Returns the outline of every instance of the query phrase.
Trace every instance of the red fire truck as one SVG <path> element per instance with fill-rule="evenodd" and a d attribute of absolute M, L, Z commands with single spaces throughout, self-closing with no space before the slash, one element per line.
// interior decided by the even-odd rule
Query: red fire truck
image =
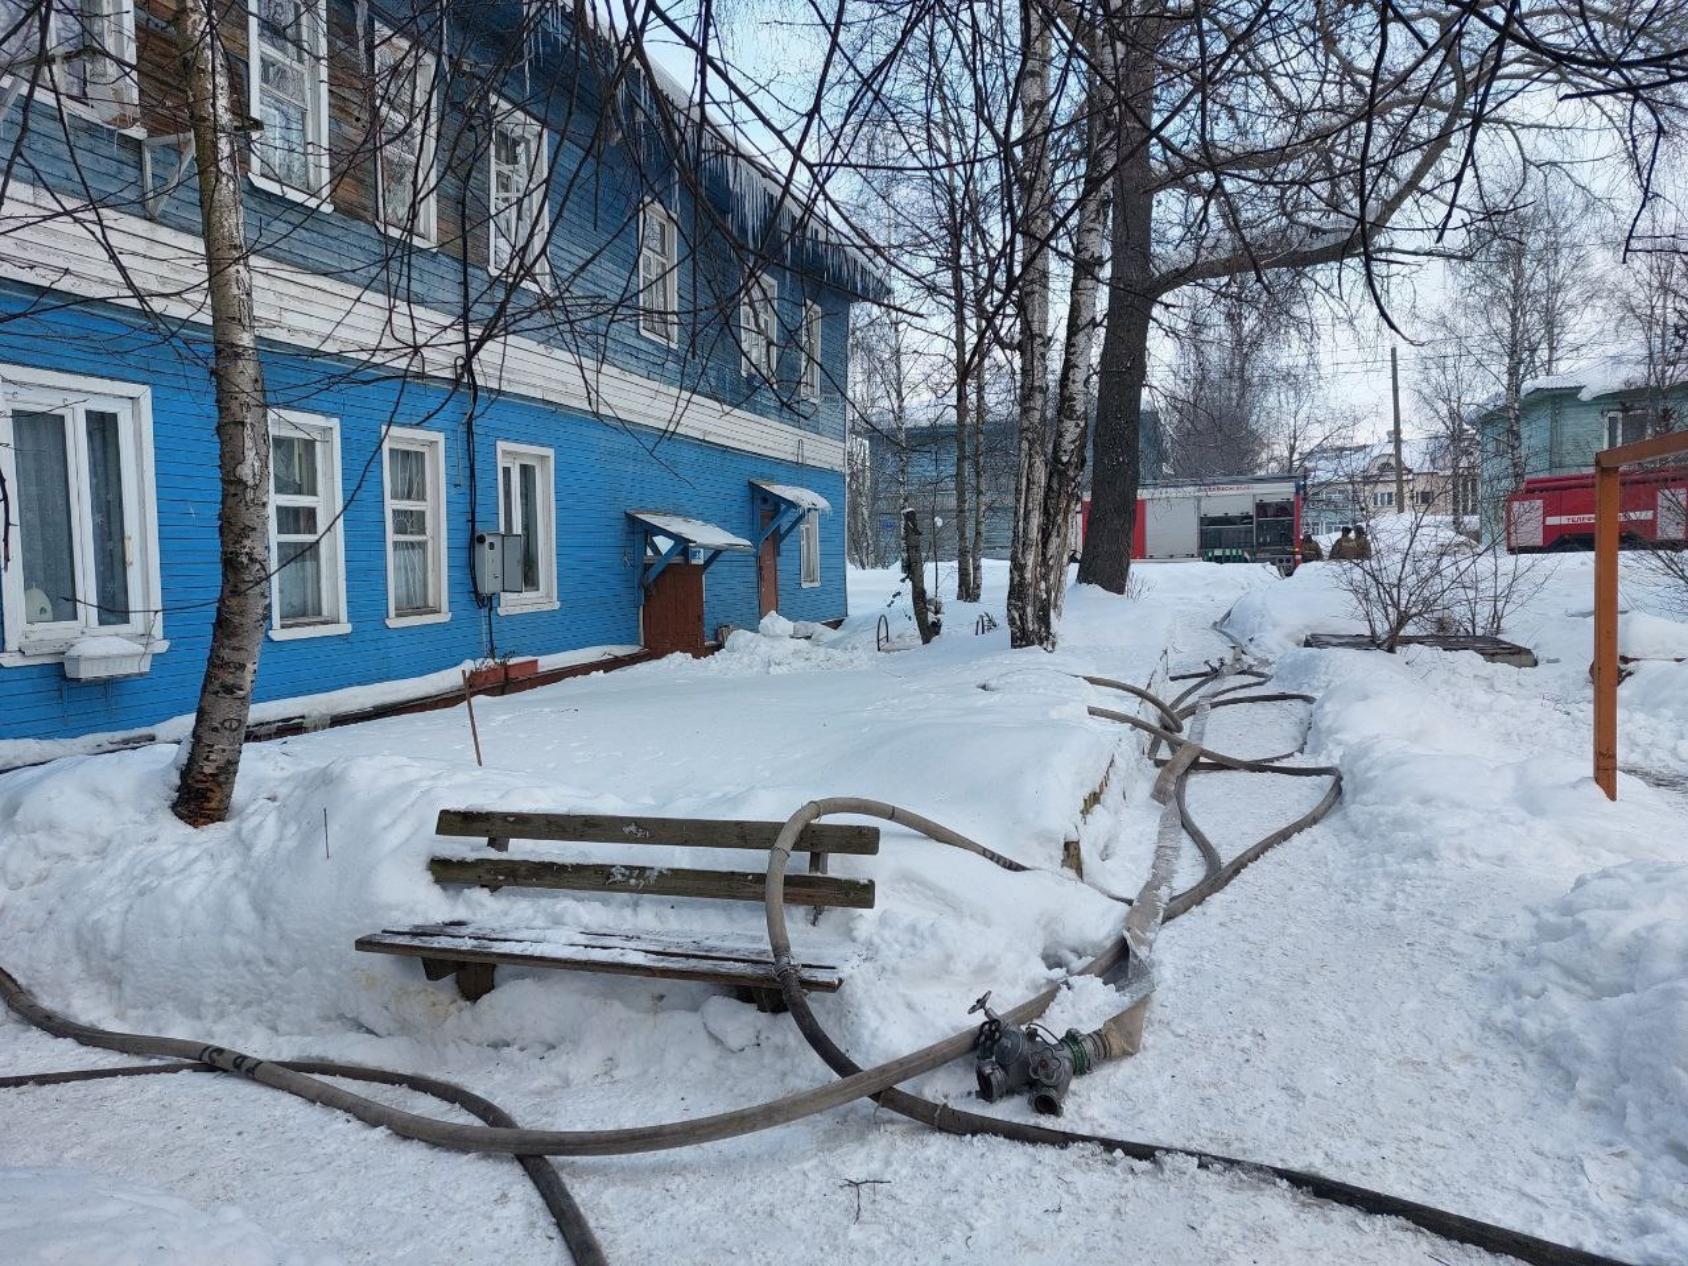
<path fill-rule="evenodd" d="M 1505 523 L 1507 547 L 1513 553 L 1592 549 L 1596 521 L 1593 471 L 1579 474 L 1530 478 L 1507 498 Z M 1688 465 L 1627 471 L 1621 477 L 1621 515 L 1620 540 L 1623 545 L 1688 545 Z"/>
<path fill-rule="evenodd" d="M 1288 572 L 1297 564 L 1304 490 L 1294 476 L 1244 476 L 1224 479 L 1170 481 L 1142 486 L 1137 500 L 1132 545 L 1133 559 L 1200 559 L 1216 562 L 1266 562 Z M 1080 538 L 1088 528 L 1090 501 L 1086 498 L 1081 507 Z"/>

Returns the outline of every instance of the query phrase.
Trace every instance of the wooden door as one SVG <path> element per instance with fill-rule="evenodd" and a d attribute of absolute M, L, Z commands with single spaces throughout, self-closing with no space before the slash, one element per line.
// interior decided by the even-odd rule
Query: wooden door
<path fill-rule="evenodd" d="M 770 532 L 761 545 L 757 560 L 757 572 L 759 607 L 759 614 L 764 616 L 777 610 L 779 602 L 778 555 L 779 543 L 776 534 Z M 775 511 L 763 510 L 761 517 L 762 528 L 767 529 L 775 517 Z"/>
<path fill-rule="evenodd" d="M 645 648 L 661 656 L 677 652 L 698 656 L 705 654 L 704 601 L 704 569 L 682 562 L 673 562 L 663 569 L 646 593 L 643 610 L 643 635 Z"/>

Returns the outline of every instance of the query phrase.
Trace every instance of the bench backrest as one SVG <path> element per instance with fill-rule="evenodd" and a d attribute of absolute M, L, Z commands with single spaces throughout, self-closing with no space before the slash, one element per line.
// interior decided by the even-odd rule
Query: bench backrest
<path fill-rule="evenodd" d="M 439 813 L 435 832 L 443 836 L 487 839 L 496 849 L 512 838 L 566 842 L 614 843 L 767 850 L 774 844 L 783 823 L 767 821 L 743 821 L 445 809 Z M 815 854 L 874 855 L 879 851 L 880 831 L 876 826 L 810 824 L 801 834 L 794 851 Z"/>
<path fill-rule="evenodd" d="M 484 839 L 492 849 L 506 853 L 510 839 L 563 842 L 765 850 L 773 846 L 783 823 L 764 821 L 739 821 L 446 809 L 439 814 L 435 832 L 441 836 Z M 507 886 L 764 902 L 766 873 L 556 861 L 502 857 L 434 857 L 429 865 L 437 882 L 471 884 L 492 888 Z M 875 900 L 873 881 L 824 874 L 828 854 L 874 855 L 879 851 L 880 833 L 878 827 L 813 823 L 802 831 L 794 850 L 810 855 L 810 873 L 787 875 L 784 886 L 786 904 L 817 907 L 872 908 Z"/>

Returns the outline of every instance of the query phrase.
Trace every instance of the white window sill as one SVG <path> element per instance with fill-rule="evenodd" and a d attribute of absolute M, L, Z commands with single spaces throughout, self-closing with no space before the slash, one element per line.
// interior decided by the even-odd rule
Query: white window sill
<path fill-rule="evenodd" d="M 641 319 L 637 327 L 640 335 L 646 340 L 669 349 L 678 348 L 678 335 L 666 336 L 655 333 L 645 328 Z"/>
<path fill-rule="evenodd" d="M 311 192 L 297 189 L 251 169 L 247 174 L 248 180 L 257 188 L 316 210 L 333 213 L 334 208 L 327 191 Z"/>
<path fill-rule="evenodd" d="M 89 633 L 61 642 L 32 645 L 27 644 L 19 649 L 0 653 L 0 668 L 27 667 L 41 665 L 63 664 L 66 652 L 73 643 Z M 171 645 L 168 640 L 155 640 L 143 644 L 137 641 L 137 647 L 155 655 L 168 651 Z M 126 637 L 131 636 L 118 632 L 115 636 Z"/>
<path fill-rule="evenodd" d="M 449 611 L 404 616 L 390 616 L 385 621 L 386 627 L 396 629 L 418 626 L 439 624 L 449 622 L 452 617 Z"/>
<path fill-rule="evenodd" d="M 807 590 L 821 587 L 821 581 L 816 580 L 814 581 L 808 581 L 800 582 L 800 588 Z"/>
<path fill-rule="evenodd" d="M 272 627 L 268 633 L 269 640 L 288 641 L 349 634 L 353 627 L 348 623 L 336 623 L 334 624 L 316 624 L 287 627 Z"/>
<path fill-rule="evenodd" d="M 376 226 L 386 237 L 413 245 L 419 249 L 434 249 L 438 246 L 437 235 L 433 232 L 423 234 L 407 229 L 403 225 L 393 224 L 383 221 Z"/>
<path fill-rule="evenodd" d="M 548 598 L 541 598 L 522 600 L 513 600 L 507 595 L 500 598 L 499 609 L 500 615 L 511 615 L 560 610 L 560 601 Z"/>

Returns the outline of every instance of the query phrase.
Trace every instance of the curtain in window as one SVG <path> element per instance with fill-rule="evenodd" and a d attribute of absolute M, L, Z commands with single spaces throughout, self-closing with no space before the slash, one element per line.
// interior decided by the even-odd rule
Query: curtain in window
<path fill-rule="evenodd" d="M 428 487 L 426 455 L 421 450 L 410 448 L 394 448 L 389 451 L 390 499 L 395 502 L 426 502 L 428 498 Z"/>
<path fill-rule="evenodd" d="M 119 417 L 110 411 L 90 410 L 85 415 L 88 454 L 94 581 L 99 625 L 122 625 L 130 620 L 125 516 Z"/>
<path fill-rule="evenodd" d="M 277 598 L 281 622 L 284 626 L 296 622 L 307 622 L 324 618 L 321 548 L 319 541 L 304 545 L 284 544 L 278 548 L 280 570 L 277 579 Z"/>
<path fill-rule="evenodd" d="M 275 435 L 272 444 L 272 468 L 275 494 L 283 496 L 302 496 L 315 497 L 318 493 L 318 465 L 315 440 L 301 436 Z"/>
<path fill-rule="evenodd" d="M 388 453 L 388 495 L 391 506 L 391 524 L 394 610 L 397 615 L 426 613 L 438 609 L 433 593 L 429 520 L 429 479 L 427 454 L 418 449 L 394 447 Z"/>
<path fill-rule="evenodd" d="M 428 545 L 426 541 L 412 540 L 395 540 L 393 547 L 393 578 L 395 615 L 401 615 L 429 612 L 436 608 L 430 594 L 430 574 Z"/>
<path fill-rule="evenodd" d="M 65 420 L 58 414 L 19 411 L 13 413 L 16 473 L 20 486 L 17 495 L 25 594 L 24 617 L 28 624 L 79 620 L 69 488 L 69 468 Z"/>
<path fill-rule="evenodd" d="M 524 462 L 520 467 L 521 500 L 523 588 L 525 592 L 537 592 L 541 591 L 539 556 L 539 526 L 540 522 L 537 485 L 537 466 Z"/>

